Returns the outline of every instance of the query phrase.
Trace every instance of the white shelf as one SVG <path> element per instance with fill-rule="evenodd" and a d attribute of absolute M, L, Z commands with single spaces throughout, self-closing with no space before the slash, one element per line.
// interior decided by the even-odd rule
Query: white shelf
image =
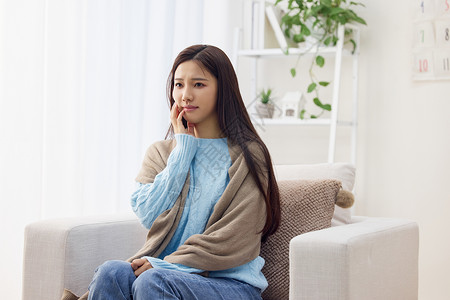
<path fill-rule="evenodd" d="M 252 120 L 255 125 L 299 125 L 322 126 L 329 126 L 332 122 L 332 120 L 328 118 L 327 119 L 323 118 L 315 119 L 307 119 L 301 120 L 303 119 L 287 118 L 276 118 L 272 119 L 266 118 L 259 118 L 257 117 Z M 337 124 L 345 126 L 352 126 L 354 122 L 348 121 L 338 121 Z"/>
<path fill-rule="evenodd" d="M 344 47 L 344 39 L 345 29 L 344 26 L 339 26 L 337 33 L 338 38 L 336 46 L 332 47 L 303 46 L 297 47 L 289 47 L 287 52 L 284 44 L 280 44 L 282 48 L 264 48 L 265 10 L 265 4 L 264 0 L 253 0 L 252 5 L 251 34 L 250 39 L 252 47 L 249 49 L 243 49 L 240 47 L 241 33 L 240 29 L 235 30 L 233 59 L 234 65 L 237 66 L 240 57 L 246 57 L 250 62 L 250 94 L 249 99 L 256 99 L 257 95 L 258 77 L 265 76 L 268 74 L 263 74 L 258 70 L 259 66 L 258 61 L 264 59 L 282 59 L 297 56 L 313 56 L 319 53 L 323 56 L 334 57 L 333 91 L 331 104 L 333 108 L 329 118 L 310 119 L 304 120 L 293 118 L 262 119 L 256 114 L 251 115 L 253 124 L 257 127 L 270 126 L 329 126 L 328 162 L 333 163 L 335 158 L 336 138 L 337 126 L 349 126 L 351 129 L 351 162 L 356 164 L 357 91 L 358 81 L 358 60 L 359 48 L 357 47 L 353 54 L 349 47 Z M 352 116 L 351 121 L 338 121 L 338 114 L 342 68 L 342 60 L 344 56 L 352 59 L 352 111 L 351 109 Z M 354 39 L 359 46 L 359 37 L 360 31 L 358 27 L 347 24 L 345 27 L 354 30 Z"/>

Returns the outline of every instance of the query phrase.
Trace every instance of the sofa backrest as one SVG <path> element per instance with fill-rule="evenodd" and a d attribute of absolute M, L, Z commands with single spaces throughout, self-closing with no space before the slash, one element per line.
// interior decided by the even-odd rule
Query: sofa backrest
<path fill-rule="evenodd" d="M 275 175 L 278 180 L 301 179 L 335 179 L 341 181 L 343 189 L 349 191 L 353 190 L 355 179 L 355 168 L 352 164 L 342 163 L 323 163 L 319 164 L 303 164 L 281 165 L 274 165 Z"/>
<path fill-rule="evenodd" d="M 333 179 L 341 181 L 343 190 L 353 191 L 355 180 L 355 169 L 354 165 L 346 163 L 322 163 L 320 164 L 303 164 L 281 165 L 274 165 L 274 169 L 277 180 L 302 179 L 308 180 L 313 179 Z M 346 209 L 336 206 L 332 221 L 332 226 L 336 226 L 351 223 L 351 208 Z"/>

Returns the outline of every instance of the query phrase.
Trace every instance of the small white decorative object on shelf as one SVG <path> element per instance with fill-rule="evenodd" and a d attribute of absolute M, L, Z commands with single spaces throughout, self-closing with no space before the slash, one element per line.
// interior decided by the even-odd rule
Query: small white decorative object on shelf
<path fill-rule="evenodd" d="M 304 98 L 303 94 L 299 91 L 294 91 L 296 92 L 287 92 L 281 100 L 280 102 L 282 111 L 281 118 L 299 118 L 302 102 L 304 102 Z"/>

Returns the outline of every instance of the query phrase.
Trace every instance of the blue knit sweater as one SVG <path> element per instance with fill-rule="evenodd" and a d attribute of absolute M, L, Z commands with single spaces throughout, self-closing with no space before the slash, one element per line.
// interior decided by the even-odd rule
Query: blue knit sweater
<path fill-rule="evenodd" d="M 157 217 L 162 213 L 173 206 L 180 193 L 189 171 L 190 175 L 190 186 L 182 216 L 174 235 L 165 249 L 158 258 L 146 257 L 154 268 L 162 268 L 192 273 L 200 273 L 205 271 L 178 264 L 172 264 L 164 261 L 164 257 L 175 251 L 180 246 L 192 235 L 202 233 L 213 210 L 214 206 L 221 196 L 228 184 L 229 180 L 228 170 L 232 163 L 230 157 L 226 138 L 220 139 L 203 139 L 184 134 L 175 134 L 177 144 L 169 156 L 166 168 L 156 176 L 153 183 L 145 184 L 139 183 L 139 187 L 133 194 L 131 200 L 131 206 L 143 225 L 149 229 Z M 226 270 L 208 272 L 210 277 L 217 277 L 230 278 L 245 282 L 263 291 L 267 286 L 267 282 L 261 271 L 264 264 L 264 258 L 259 257 L 243 265 Z"/>

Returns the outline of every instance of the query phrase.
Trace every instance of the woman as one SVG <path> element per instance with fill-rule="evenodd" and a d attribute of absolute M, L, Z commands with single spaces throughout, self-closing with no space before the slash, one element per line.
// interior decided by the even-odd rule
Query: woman
<path fill-rule="evenodd" d="M 261 271 L 265 261 L 259 256 L 261 242 L 277 230 L 280 219 L 279 195 L 269 153 L 252 124 L 241 97 L 235 72 L 230 61 L 223 51 L 213 46 L 205 45 L 194 45 L 183 50 L 176 58 L 168 79 L 167 91 L 170 107 L 171 125 L 165 140 L 153 144 L 148 150 L 137 178 L 139 185 L 131 200 L 132 207 L 143 225 L 149 229 L 147 241 L 141 250 L 127 262 L 117 261 L 108 261 L 99 267 L 89 288 L 89 299 L 261 299 L 261 293 L 268 285 Z"/>

